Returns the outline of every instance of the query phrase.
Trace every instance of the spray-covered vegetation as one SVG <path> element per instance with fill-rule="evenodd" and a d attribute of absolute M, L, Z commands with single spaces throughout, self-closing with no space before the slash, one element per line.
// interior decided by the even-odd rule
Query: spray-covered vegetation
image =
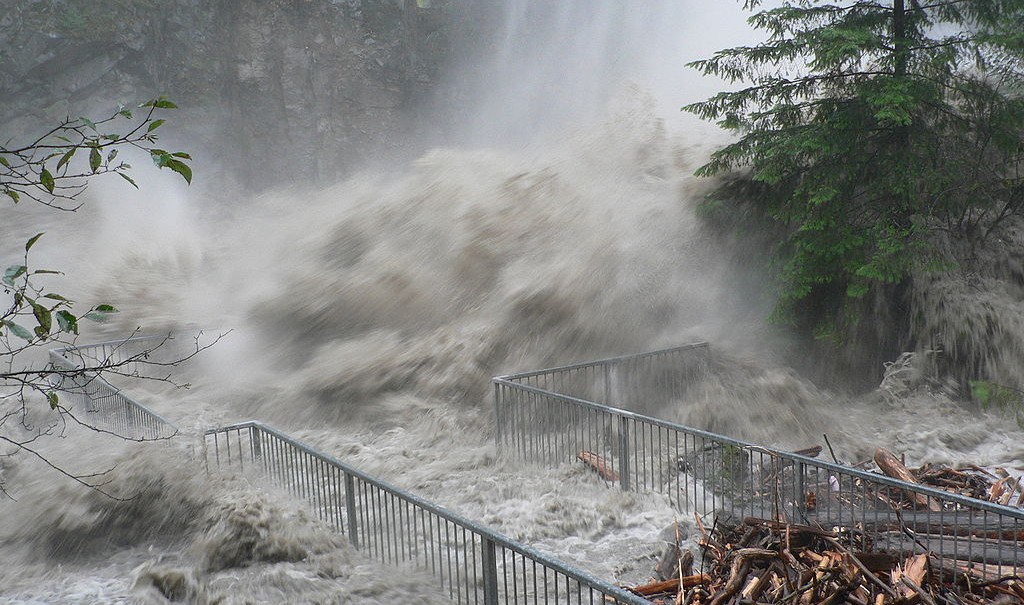
<path fill-rule="evenodd" d="M 734 212 L 738 185 L 758 211 L 785 228 L 777 241 L 777 266 L 780 284 L 776 316 L 831 340 L 842 340 L 868 306 L 860 301 L 882 294 L 888 297 L 915 272 L 957 270 L 960 260 L 942 254 L 940 242 L 952 237 L 980 247 L 1010 219 L 1024 210 L 1024 177 L 1019 170 L 1024 142 L 1024 102 L 1019 93 L 1024 82 L 1024 1 L 980 0 L 969 2 L 876 2 L 799 0 L 764 10 L 757 0 L 746 1 L 751 24 L 769 35 L 763 44 L 726 49 L 691 64 L 696 70 L 745 85 L 684 108 L 739 135 L 736 141 L 718 150 L 697 173 L 706 177 L 741 170 L 743 175 L 720 188 L 709 204 L 724 212 Z M 886 329 L 905 334 L 906 328 L 889 325 Z"/>

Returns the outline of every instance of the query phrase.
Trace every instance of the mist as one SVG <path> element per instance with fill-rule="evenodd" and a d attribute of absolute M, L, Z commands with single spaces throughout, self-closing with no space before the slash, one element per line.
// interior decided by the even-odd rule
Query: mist
<path fill-rule="evenodd" d="M 788 366 L 794 343 L 785 330 L 766 321 L 776 299 L 762 249 L 724 238 L 701 222 L 695 211 L 713 184 L 692 175 L 725 135 L 678 109 L 726 86 L 699 76 L 684 64 L 728 46 L 757 42 L 738 3 L 656 0 L 633 7 L 609 0 L 567 1 L 511 0 L 500 4 L 457 2 L 464 12 L 420 14 L 421 40 L 389 43 L 384 32 L 349 28 L 327 33 L 318 13 L 289 17 L 277 38 L 268 34 L 284 9 L 225 5 L 209 27 L 252 55 L 218 57 L 217 73 L 236 73 L 227 104 L 184 101 L 171 142 L 193 152 L 196 177 L 191 187 L 133 157 L 140 191 L 120 182 L 95 181 L 75 214 L 18 208 L 5 225 L 5 252 L 45 229 L 38 260 L 66 271 L 65 286 L 77 301 L 112 301 L 122 312 L 82 334 L 82 343 L 127 334 L 231 330 L 219 343 L 179 371 L 187 391 L 159 381 L 124 384 L 124 388 L 190 433 L 249 418 L 271 423 L 357 466 L 615 582 L 646 577 L 662 530 L 679 515 L 662 495 L 613 492 L 577 465 L 543 470 L 503 460 L 493 448 L 490 376 L 704 339 L 720 354 L 716 373 L 657 416 L 780 447 L 804 447 L 828 432 L 841 456 L 854 459 L 881 443 L 897 444 L 931 460 L 1022 461 L 1019 434 L 996 416 L 967 414 L 942 393 L 931 399 L 946 415 L 923 417 L 911 403 L 871 393 L 858 399 L 815 384 Z M 330 538 L 280 493 L 234 482 L 203 481 L 182 471 L 187 445 L 165 452 L 135 444 L 105 443 L 94 460 L 74 460 L 88 439 L 69 438 L 58 452 L 71 464 L 121 460 L 112 476 L 125 492 L 147 495 L 127 508 L 50 476 L 29 459 L 4 462 L 5 483 L 19 499 L 0 523 L 0 543 L 10 547 L 0 579 L 17 601 L 114 602 L 127 597 L 162 602 L 152 578 L 177 570 L 189 578 L 192 602 L 325 599 L 362 603 L 435 598 L 415 578 L 387 586 L 369 561 Z M 237 523 L 263 527 L 267 547 L 303 555 L 239 562 L 226 548 Z M 317 68 L 342 49 L 385 72 L 404 43 L 417 53 L 401 87 L 347 59 L 332 68 L 333 83 Z M 440 22 L 452 22 L 444 61 L 424 66 Z M 98 91 L 79 105 L 91 109 L 115 101 Z M 348 1 L 337 19 L 369 19 Z M 133 526 L 98 538 L 96 527 L 114 527 L 131 517 Z M 258 89 L 278 69 L 277 89 Z M 358 109 L 338 99 L 362 98 Z"/>

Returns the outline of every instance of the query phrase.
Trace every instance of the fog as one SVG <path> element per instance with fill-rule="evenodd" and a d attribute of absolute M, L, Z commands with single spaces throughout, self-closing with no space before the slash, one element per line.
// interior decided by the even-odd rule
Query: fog
<path fill-rule="evenodd" d="M 489 378 L 493 375 L 707 339 L 720 357 L 718 371 L 659 416 L 781 447 L 805 447 L 827 432 L 842 457 L 853 461 L 883 443 L 938 462 L 971 457 L 980 464 L 1024 460 L 1019 434 L 996 416 L 968 415 L 939 393 L 926 402 L 945 415 L 919 413 L 919 401 L 870 394 L 855 401 L 816 386 L 785 365 L 790 337 L 765 321 L 774 301 L 771 284 L 750 251 L 702 226 L 694 211 L 712 184 L 691 175 L 725 135 L 678 109 L 722 88 L 684 65 L 725 46 L 756 41 L 736 3 L 657 0 L 628 7 L 610 0 L 565 1 L 509 0 L 494 38 L 472 55 L 454 57 L 437 86 L 460 87 L 462 105 L 442 107 L 416 138 L 414 161 L 380 160 L 355 171 L 346 166 L 324 186 L 287 178 L 255 193 L 225 175 L 221 151 L 195 148 L 195 185 L 136 161 L 139 192 L 122 183 L 95 181 L 77 214 L 21 208 L 4 231 L 11 250 L 45 226 L 38 261 L 66 270 L 65 286 L 79 301 L 113 301 L 122 312 L 82 336 L 83 342 L 141 331 L 231 331 L 178 376 L 187 391 L 162 382 L 130 382 L 123 387 L 190 433 L 251 417 L 279 427 L 348 462 L 612 581 L 637 581 L 649 575 L 661 530 L 680 516 L 663 496 L 612 491 L 578 465 L 543 470 L 503 459 L 493 446 Z M 237 480 L 217 480 L 189 471 L 188 437 L 169 447 L 113 443 L 75 434 L 51 446 L 57 458 L 80 472 L 118 463 L 110 479 L 120 494 L 144 494 L 126 505 L 65 481 L 25 457 L 6 458 L 2 476 L 17 501 L 6 504 L 0 531 L 5 555 L 0 584 L 14 602 L 116 603 L 129 598 L 161 603 L 151 578 L 179 572 L 186 576 L 191 602 L 443 602 L 416 576 L 395 583 L 280 494 Z M 286 561 L 231 562 L 231 522 L 263 526 L 266 543 L 305 554 Z"/>

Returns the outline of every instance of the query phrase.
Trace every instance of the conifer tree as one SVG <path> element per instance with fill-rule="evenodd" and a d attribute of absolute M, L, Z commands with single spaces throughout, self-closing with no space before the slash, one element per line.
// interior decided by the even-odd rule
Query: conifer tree
<path fill-rule="evenodd" d="M 902 282 L 912 271 L 937 267 L 933 244 L 938 231 L 982 241 L 1007 218 L 1024 210 L 1024 176 L 1020 157 L 1024 144 L 1024 0 L 791 0 L 776 8 L 762 8 L 758 0 L 746 0 L 752 26 L 767 33 L 767 40 L 759 45 L 726 49 L 690 66 L 742 86 L 683 108 L 736 133 L 738 139 L 717 151 L 697 173 L 703 176 L 732 174 L 757 194 L 751 202 L 785 228 L 777 256 L 782 288 L 776 315 L 791 319 L 814 307 L 819 312 L 814 319 L 819 335 L 834 335 L 852 301 L 883 285 Z M 726 211 L 736 199 L 724 184 L 708 203 Z"/>

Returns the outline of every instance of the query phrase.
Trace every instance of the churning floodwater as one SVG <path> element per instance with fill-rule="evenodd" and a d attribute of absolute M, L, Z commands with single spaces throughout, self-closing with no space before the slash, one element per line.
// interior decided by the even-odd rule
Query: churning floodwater
<path fill-rule="evenodd" d="M 967 412 L 938 385 L 895 373 L 884 390 L 853 400 L 815 387 L 781 363 L 784 337 L 763 322 L 773 303 L 769 288 L 734 254 L 734 245 L 703 229 L 694 212 L 708 185 L 690 176 L 721 135 L 678 114 L 677 107 L 717 88 L 686 73 L 683 62 L 748 38 L 738 6 L 657 0 L 638 8 L 611 1 L 507 1 L 503 38 L 486 58 L 466 58 L 463 67 L 477 81 L 464 128 L 402 169 L 367 170 L 324 189 L 285 188 L 242 199 L 213 187 L 186 191 L 156 175 L 147 202 L 95 185 L 89 205 L 75 216 L 54 218 L 43 260 L 66 268 L 80 298 L 119 301 L 120 317 L 88 338 L 223 326 L 233 330 L 175 377 L 187 390 L 161 382 L 124 382 L 123 387 L 189 432 L 244 419 L 260 419 L 356 466 L 602 577 L 633 582 L 650 576 L 666 526 L 691 520 L 659 494 L 620 493 L 577 464 L 547 470 L 501 459 L 493 444 L 490 376 L 706 338 L 715 350 L 714 372 L 658 416 L 780 447 L 807 447 L 827 434 L 838 455 L 850 463 L 867 457 L 879 444 L 907 453 L 909 460 L 1024 465 L 1023 435 L 1005 417 Z M 4 502 L 0 523 L 0 600 L 31 603 L 166 603 L 168 591 L 191 603 L 446 603 L 429 578 L 369 563 L 283 495 L 238 479 L 211 479 L 192 461 L 188 437 L 171 444 L 124 444 L 74 429 L 48 446 L 56 459 L 77 472 L 109 468 L 109 491 L 132 499 L 118 502 L 65 480 L 26 456 L 3 459 L 3 478 L 15 501 Z"/>

